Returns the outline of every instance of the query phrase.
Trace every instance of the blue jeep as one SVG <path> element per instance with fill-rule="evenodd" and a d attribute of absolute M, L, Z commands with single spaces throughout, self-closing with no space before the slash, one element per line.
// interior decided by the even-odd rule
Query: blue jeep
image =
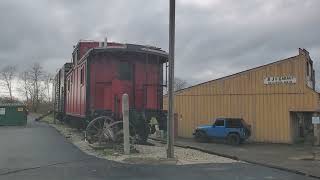
<path fill-rule="evenodd" d="M 250 128 L 250 126 L 246 124 L 244 120 L 240 118 L 219 118 L 217 119 L 216 119 L 213 125 L 203 125 L 196 128 L 193 134 L 196 141 L 201 142 L 207 142 L 211 139 L 221 139 L 226 140 L 228 144 L 235 145 L 237 145 L 243 142 L 250 137 L 251 133 Z"/>

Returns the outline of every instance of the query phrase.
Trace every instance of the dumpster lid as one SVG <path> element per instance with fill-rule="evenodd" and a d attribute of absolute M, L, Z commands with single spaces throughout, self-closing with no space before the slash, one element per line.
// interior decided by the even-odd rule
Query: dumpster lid
<path fill-rule="evenodd" d="M 26 106 L 22 103 L 0 103 L 0 107 L 17 107 L 17 106 L 21 107 L 22 106 Z"/>

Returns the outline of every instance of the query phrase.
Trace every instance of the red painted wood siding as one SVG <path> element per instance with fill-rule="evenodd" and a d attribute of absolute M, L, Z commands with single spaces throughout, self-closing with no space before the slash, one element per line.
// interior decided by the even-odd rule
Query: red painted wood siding
<path fill-rule="evenodd" d="M 89 99 L 89 110 L 95 110 L 100 109 L 107 110 L 111 110 L 121 116 L 121 99 L 123 94 L 127 93 L 129 96 L 130 107 L 138 110 L 147 109 L 160 109 L 159 93 L 162 98 L 162 93 L 160 85 L 160 71 L 161 65 L 155 63 L 155 59 L 149 59 L 148 64 L 146 61 L 145 56 L 130 56 L 122 57 L 105 54 L 103 55 L 95 56 L 91 56 L 89 61 L 85 60 L 79 64 L 75 65 L 71 71 L 67 76 L 67 83 L 70 79 L 70 90 L 67 89 L 66 110 L 66 114 L 74 116 L 83 117 L 87 114 L 86 103 L 87 99 Z M 131 65 L 132 71 L 132 75 L 131 80 L 119 80 L 119 65 L 120 61 L 127 62 Z M 86 97 L 87 93 L 86 94 L 87 73 L 89 76 L 89 97 Z M 83 82 L 81 85 L 81 68 L 83 71 Z M 118 103 L 114 102 L 117 96 Z M 80 45 L 80 53 L 82 49 Z M 87 63 L 89 63 L 87 70 Z M 116 103 L 118 106 L 114 107 Z"/>
<path fill-rule="evenodd" d="M 67 83 L 66 104 L 66 112 L 68 115 L 72 115 L 82 117 L 84 117 L 86 113 L 86 64 L 86 60 L 79 65 L 75 66 L 72 71 L 68 74 L 67 79 Z M 83 69 L 83 82 L 81 85 L 81 69 Z M 70 83 L 70 87 L 68 90 L 68 83 Z"/>

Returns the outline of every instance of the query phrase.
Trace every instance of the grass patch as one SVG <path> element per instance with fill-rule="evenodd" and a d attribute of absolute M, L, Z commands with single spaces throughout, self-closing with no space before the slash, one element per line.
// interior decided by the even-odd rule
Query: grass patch
<path fill-rule="evenodd" d="M 45 117 L 40 120 L 42 122 L 46 122 L 50 124 L 54 124 L 54 121 L 53 114 L 51 114 Z"/>
<path fill-rule="evenodd" d="M 103 155 L 108 156 L 114 155 L 115 151 L 112 149 L 104 149 L 103 151 Z"/>

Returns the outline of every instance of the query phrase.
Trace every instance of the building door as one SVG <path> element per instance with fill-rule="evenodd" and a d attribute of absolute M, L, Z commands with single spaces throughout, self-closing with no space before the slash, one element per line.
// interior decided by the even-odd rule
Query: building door
<path fill-rule="evenodd" d="M 314 137 L 312 119 L 312 113 L 310 112 L 293 112 L 290 114 L 291 120 L 291 128 L 293 143 L 313 144 L 313 139 Z"/>

